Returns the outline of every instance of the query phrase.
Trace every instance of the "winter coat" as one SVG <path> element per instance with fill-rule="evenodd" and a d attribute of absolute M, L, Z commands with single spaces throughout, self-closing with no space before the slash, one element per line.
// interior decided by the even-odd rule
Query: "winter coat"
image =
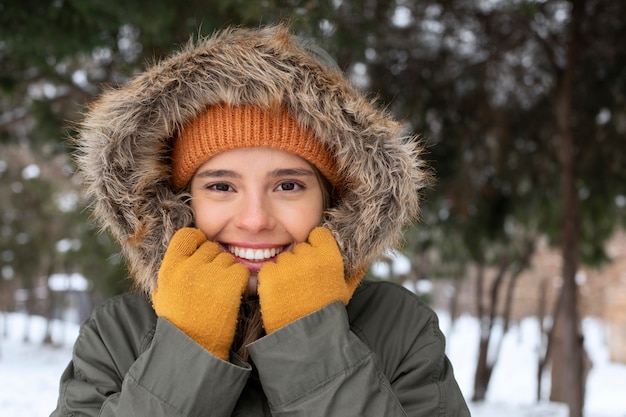
<path fill-rule="evenodd" d="M 444 353 L 444 338 L 439 329 L 436 315 L 419 298 L 402 287 L 386 282 L 364 282 L 356 291 L 347 308 L 337 302 L 286 326 L 254 342 L 249 349 L 258 373 L 253 373 L 249 365 L 233 358 L 228 363 L 215 357 L 167 321 L 156 317 L 145 296 L 130 293 L 110 300 L 96 310 L 83 326 L 75 346 L 73 360 L 63 374 L 58 407 L 51 417 L 88 416 L 208 416 L 212 417 L 243 416 L 355 416 L 464 417 L 470 415 L 453 375 L 453 370 Z"/>
<path fill-rule="evenodd" d="M 157 319 L 147 299 L 156 286 L 159 268 L 169 241 L 177 229 L 194 225 L 187 192 L 174 189 L 170 182 L 172 140 L 187 122 L 214 104 L 240 105 L 253 104 L 267 109 L 279 105 L 287 109 L 300 125 L 308 127 L 333 155 L 341 181 L 340 197 L 325 214 L 321 224 L 331 231 L 341 251 L 346 276 L 355 276 L 384 252 L 399 245 L 404 227 L 416 219 L 419 212 L 419 193 L 429 178 L 416 140 L 405 131 L 405 126 L 377 107 L 348 81 L 327 54 L 306 41 L 296 39 L 281 25 L 257 29 L 226 29 L 208 38 L 191 42 L 178 53 L 152 66 L 122 86 L 107 91 L 89 107 L 76 139 L 78 167 L 93 205 L 94 216 L 119 243 L 139 293 L 107 301 L 83 326 L 70 364 L 63 376 L 58 409 L 53 415 L 149 416 L 308 415 L 469 416 L 444 351 L 444 343 L 435 315 L 412 294 L 389 284 L 362 284 L 347 307 L 333 303 L 258 340 L 248 347 L 259 374 L 256 378 L 248 365 L 234 357 L 228 363 L 213 356 L 164 319 Z"/>

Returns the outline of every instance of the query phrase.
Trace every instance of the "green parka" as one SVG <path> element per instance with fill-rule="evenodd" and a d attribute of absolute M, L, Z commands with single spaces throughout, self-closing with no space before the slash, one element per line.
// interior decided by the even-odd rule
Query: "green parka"
<path fill-rule="evenodd" d="M 265 108 L 285 107 L 300 125 L 307 127 L 333 156 L 341 186 L 334 204 L 324 213 L 321 225 L 331 230 L 340 250 L 346 276 L 354 277 L 380 255 L 399 245 L 404 227 L 419 216 L 419 194 L 429 178 L 417 140 L 405 131 L 406 126 L 373 104 L 337 67 L 323 50 L 290 34 L 288 28 L 280 25 L 254 29 L 230 28 L 194 42 L 120 86 L 106 91 L 90 107 L 76 137 L 78 168 L 93 205 L 95 219 L 119 242 L 138 292 L 107 301 L 83 324 L 71 362 L 62 378 L 58 408 L 52 416 L 218 416 L 243 415 L 304 416 L 469 416 L 444 351 L 444 339 L 438 328 L 436 316 L 414 294 L 388 283 L 362 283 L 347 306 L 333 303 L 262 338 L 247 347 L 258 373 L 234 355 L 229 362 L 219 360 L 166 320 L 156 317 L 150 302 L 165 251 L 175 231 L 194 225 L 188 194 L 170 185 L 172 141 L 188 122 L 212 105 L 253 105 Z"/>
<path fill-rule="evenodd" d="M 57 409 L 51 416 L 134 416 L 205 416 L 216 417 L 239 416 L 355 416 L 466 417 L 469 412 L 454 377 L 452 368 L 444 353 L 445 343 L 435 313 L 411 292 L 392 283 L 363 281 L 346 308 L 340 303 L 334 303 L 254 342 L 248 349 L 259 374 L 232 354 L 230 362 L 219 360 L 167 321 L 157 317 L 144 295 L 130 293 L 110 300 L 96 310 L 83 326 L 76 344 L 72 361 L 62 376 L 61 393 Z"/>

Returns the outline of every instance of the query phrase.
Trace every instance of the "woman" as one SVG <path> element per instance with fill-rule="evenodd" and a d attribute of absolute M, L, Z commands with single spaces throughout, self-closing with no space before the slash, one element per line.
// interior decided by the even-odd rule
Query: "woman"
<path fill-rule="evenodd" d="M 373 106 L 359 91 L 353 88 L 324 51 L 291 35 L 287 28 L 279 25 L 258 29 L 228 29 L 195 43 L 144 72 L 119 89 L 106 92 L 90 109 L 78 137 L 78 164 L 93 199 L 95 217 L 120 241 L 138 291 L 117 297 L 101 305 L 82 326 L 71 362 L 62 376 L 59 403 L 52 416 L 96 415 L 101 416 L 469 416 L 444 350 L 445 342 L 434 313 L 409 291 L 387 282 L 360 282 L 365 270 L 375 258 L 398 243 L 404 226 L 418 216 L 419 191 L 429 179 L 415 143 L 391 117 Z"/>

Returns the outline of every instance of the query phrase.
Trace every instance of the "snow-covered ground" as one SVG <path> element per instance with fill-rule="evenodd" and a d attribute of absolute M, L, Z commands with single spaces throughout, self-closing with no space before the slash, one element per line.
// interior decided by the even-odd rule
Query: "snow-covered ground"
<path fill-rule="evenodd" d="M 40 317 L 34 317 L 30 323 L 31 344 L 23 343 L 24 316 L 10 313 L 6 321 L 0 319 L 0 335 L 8 327 L 8 338 L 0 338 L 0 416 L 15 417 L 33 417 L 48 416 L 56 404 L 59 378 L 70 357 L 72 344 L 78 333 L 78 326 L 55 323 L 54 332 L 57 342 L 63 342 L 59 347 L 42 347 L 40 343 L 43 336 L 45 323 Z M 567 412 L 563 405 L 545 403 L 535 404 L 535 391 L 536 349 L 538 338 L 538 328 L 534 320 L 529 319 L 523 321 L 506 336 L 500 360 L 494 371 L 486 402 L 482 404 L 470 404 L 474 417 L 567 417 Z M 585 318 L 584 327 L 586 345 L 594 365 L 588 378 L 585 417 L 626 417 L 626 365 L 610 363 L 605 343 L 605 329 L 600 321 Z M 456 376 L 463 393 L 470 399 L 472 392 L 472 382 L 478 339 L 478 324 L 474 318 L 463 316 L 451 328 L 450 321 L 445 313 L 440 313 L 441 327 L 448 337 L 448 352 L 454 367 Z M 549 387 L 547 379 L 544 386 Z"/>
<path fill-rule="evenodd" d="M 529 318 L 522 321 L 508 332 L 504 340 L 501 355 L 494 370 L 487 394 L 485 404 L 470 404 L 474 417 L 504 416 L 509 417 L 568 417 L 567 408 L 560 404 L 536 403 L 535 399 L 537 387 L 536 377 L 537 363 L 537 348 L 539 340 L 539 327 L 537 321 Z M 606 342 L 606 329 L 602 322 L 596 319 L 586 318 L 583 322 L 583 331 L 585 335 L 585 345 L 593 365 L 587 380 L 584 417 L 626 417 L 626 365 L 610 362 Z M 479 335 L 478 320 L 469 316 L 462 316 L 451 329 L 448 314 L 440 313 L 440 326 L 446 335 L 448 354 L 455 370 L 456 378 L 466 398 L 471 398 Z M 543 378 L 543 398 L 548 398 L 550 384 L 549 371 Z"/>

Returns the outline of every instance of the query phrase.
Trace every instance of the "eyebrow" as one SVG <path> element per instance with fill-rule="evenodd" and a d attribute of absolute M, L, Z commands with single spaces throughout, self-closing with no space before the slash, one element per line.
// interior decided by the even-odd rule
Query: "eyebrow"
<path fill-rule="evenodd" d="M 274 178 L 288 176 L 294 176 L 298 177 L 305 176 L 315 176 L 313 170 L 306 168 L 282 168 L 270 171 L 269 176 Z M 196 178 L 241 178 L 241 175 L 235 171 L 226 169 L 207 169 L 197 173 Z"/>
<path fill-rule="evenodd" d="M 271 177 L 298 176 L 314 176 L 314 172 L 308 168 L 284 168 L 282 169 L 277 169 L 270 172 L 269 175 Z"/>
<path fill-rule="evenodd" d="M 215 169 L 217 170 L 210 169 L 199 171 L 196 175 L 197 178 L 223 178 L 227 177 L 234 178 L 232 177 L 238 178 L 242 177 L 234 171 L 225 169 Z"/>

